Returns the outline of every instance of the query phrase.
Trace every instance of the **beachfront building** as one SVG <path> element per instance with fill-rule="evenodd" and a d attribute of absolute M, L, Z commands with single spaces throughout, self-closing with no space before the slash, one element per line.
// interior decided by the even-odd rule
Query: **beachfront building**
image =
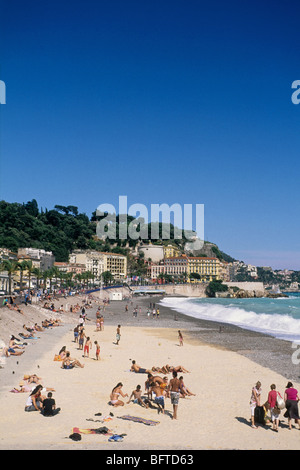
<path fill-rule="evenodd" d="M 64 262 L 55 262 L 54 265 L 59 271 L 65 274 L 70 272 L 74 274 L 74 275 L 79 274 L 81 274 L 86 271 L 85 265 L 84 264 L 80 264 L 74 263 L 73 264 Z"/>
<path fill-rule="evenodd" d="M 124 280 L 127 278 L 127 257 L 123 255 L 116 253 L 104 253 L 106 252 L 102 253 L 104 261 L 104 271 L 109 271 L 113 275 L 115 279 Z"/>
<path fill-rule="evenodd" d="M 77 265 L 82 265 L 85 267 L 85 271 L 88 271 L 92 273 L 95 281 L 100 281 L 101 275 L 105 270 L 104 267 L 104 262 L 103 258 L 102 253 L 96 251 L 84 250 L 76 250 L 70 254 L 69 259 L 69 264 L 74 266 Z"/>
<path fill-rule="evenodd" d="M 202 282 L 210 282 L 214 280 L 218 280 L 221 279 L 220 272 L 221 271 L 220 266 L 220 261 L 218 258 L 204 257 L 188 257 L 188 262 L 187 271 L 188 279 L 187 277 L 188 282 L 193 282 L 192 277 L 194 273 L 198 276 L 193 279 Z"/>
<path fill-rule="evenodd" d="M 169 275 L 175 280 L 179 281 L 196 282 L 210 282 L 214 280 L 223 279 L 224 273 L 227 272 L 227 267 L 223 266 L 218 258 L 200 257 L 189 257 L 185 255 L 178 257 L 172 257 L 164 259 L 164 261 L 157 264 L 153 264 L 151 267 L 151 279 L 154 281 L 163 275 Z"/>
<path fill-rule="evenodd" d="M 76 250 L 69 255 L 69 261 L 70 265 L 83 265 L 86 271 L 92 272 L 95 281 L 100 281 L 103 272 L 108 271 L 113 275 L 116 280 L 125 280 L 127 276 L 127 257 L 123 255 L 115 253 L 93 251 L 91 250 Z"/>

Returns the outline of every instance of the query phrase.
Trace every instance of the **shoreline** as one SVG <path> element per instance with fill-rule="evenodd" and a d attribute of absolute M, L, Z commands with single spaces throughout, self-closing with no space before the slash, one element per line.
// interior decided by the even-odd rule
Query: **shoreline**
<path fill-rule="evenodd" d="M 13 449 L 84 450 L 99 449 L 116 452 L 123 450 L 162 450 L 271 449 L 297 449 L 300 431 L 294 430 L 290 433 L 284 421 L 278 435 L 272 433 L 269 426 L 253 431 L 249 424 L 249 402 L 251 387 L 261 379 L 265 398 L 270 383 L 275 382 L 281 392 L 287 381 L 282 374 L 275 372 L 268 365 L 261 365 L 245 349 L 245 337 L 248 343 L 258 340 L 262 357 L 262 335 L 252 335 L 237 328 L 219 333 L 219 323 L 202 322 L 178 313 L 175 321 L 172 309 L 160 306 L 160 316 L 158 320 L 146 317 L 145 309 L 153 300 L 157 305 L 159 300 L 155 298 L 138 298 L 128 302 L 129 311 L 125 313 L 126 301 L 111 301 L 104 313 L 104 332 L 95 332 L 95 313 L 99 300 L 87 312 L 86 332 L 101 342 L 101 361 L 95 361 L 93 349 L 89 359 L 81 357 L 83 353 L 74 342 L 73 333 L 79 314 L 62 314 L 63 325 L 41 333 L 39 339 L 31 342 L 22 356 L 8 358 L 4 369 L 0 369 L 1 389 L 1 422 L 0 449 Z M 183 366 L 192 372 L 183 375 L 186 384 L 197 396 L 179 400 L 179 421 L 171 421 L 172 407 L 168 399 L 166 403 L 166 415 L 157 414 L 156 410 L 147 410 L 131 403 L 122 407 L 113 408 L 108 404 L 110 390 L 121 380 L 124 385 L 124 392 L 130 394 L 139 382 L 144 390 L 145 375 L 129 372 L 133 358 L 143 367 L 161 366 L 166 363 Z M 58 406 L 63 409 L 55 418 L 44 418 L 38 413 L 24 413 L 24 406 L 28 393 L 10 394 L 10 389 L 17 384 L 25 373 L 36 373 L 43 378 L 43 385 L 55 388 L 54 397 Z M 126 433 L 124 441 L 116 444 L 109 443 L 107 436 L 83 435 L 81 442 L 75 442 L 68 438 L 73 427 L 94 428 L 105 425 L 117 433 Z M 86 367 L 65 371 L 53 359 L 63 345 L 70 349 L 71 355 L 84 363 Z M 124 413 L 160 421 L 158 426 L 148 426 L 119 419 Z M 96 412 L 101 412 L 103 418 L 113 411 L 114 417 L 107 423 L 96 423 Z M 121 339 L 119 347 L 115 343 L 116 325 L 121 323 Z M 184 333 L 184 347 L 179 347 L 177 336 L 178 328 Z M 135 305 L 141 306 L 142 314 L 135 319 L 131 313 Z M 231 340 L 231 344 L 227 345 L 227 335 Z M 237 346 L 244 348 L 242 354 Z"/>

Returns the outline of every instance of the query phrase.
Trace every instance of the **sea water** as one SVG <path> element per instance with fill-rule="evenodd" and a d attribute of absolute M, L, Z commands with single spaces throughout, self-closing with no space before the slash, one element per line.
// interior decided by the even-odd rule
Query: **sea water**
<path fill-rule="evenodd" d="M 295 293 L 287 293 L 288 297 L 273 298 L 250 298 L 246 299 L 224 298 L 185 298 L 167 297 L 161 300 L 161 304 L 183 314 L 196 318 L 231 324 L 250 330 L 268 334 L 280 339 L 284 339 L 290 341 L 300 342 L 300 292 Z"/>

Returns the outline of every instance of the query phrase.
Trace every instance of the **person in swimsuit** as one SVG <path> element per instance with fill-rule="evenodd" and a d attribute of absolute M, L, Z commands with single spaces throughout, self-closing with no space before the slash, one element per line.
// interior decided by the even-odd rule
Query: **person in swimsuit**
<path fill-rule="evenodd" d="M 96 347 L 96 360 L 100 360 L 100 346 L 98 342 L 96 341 L 94 341 L 94 343 Z"/>
<path fill-rule="evenodd" d="M 147 373 L 147 374 L 151 373 L 151 371 L 147 369 L 142 368 L 138 365 L 137 365 L 135 360 L 133 360 L 132 363 L 132 365 L 130 370 L 137 373 Z"/>
<path fill-rule="evenodd" d="M 180 394 L 180 382 L 178 378 L 177 377 L 177 372 L 173 370 L 173 377 L 170 381 L 170 385 L 169 386 L 171 402 L 173 406 L 173 416 L 172 420 L 177 419 L 177 412 Z"/>
<path fill-rule="evenodd" d="M 89 336 L 88 338 L 87 336 L 86 341 L 84 348 L 84 357 L 86 357 L 86 353 L 88 358 L 89 356 L 89 350 L 92 349 L 92 343 Z"/>
<path fill-rule="evenodd" d="M 128 398 L 128 393 L 124 394 L 122 390 L 123 385 L 122 383 L 118 383 L 113 389 L 110 396 L 110 401 L 111 405 L 115 407 L 120 406 L 124 406 L 124 402 L 121 400 L 119 400 L 119 396 L 121 395 L 124 399 L 127 395 Z"/>
<path fill-rule="evenodd" d="M 65 359 L 62 361 L 62 365 L 61 368 L 66 369 L 71 369 L 75 367 L 79 367 L 83 368 L 85 364 L 81 364 L 78 360 L 70 358 L 70 352 L 67 352 L 66 355 Z"/>

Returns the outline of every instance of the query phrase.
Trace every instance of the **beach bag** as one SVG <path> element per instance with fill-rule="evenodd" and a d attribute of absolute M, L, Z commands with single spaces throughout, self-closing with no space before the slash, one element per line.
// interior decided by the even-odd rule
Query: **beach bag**
<path fill-rule="evenodd" d="M 277 393 L 276 406 L 278 409 L 283 410 L 281 409 L 285 408 L 285 402 L 281 396 Z"/>
<path fill-rule="evenodd" d="M 256 423 L 265 425 L 265 411 L 263 406 L 256 406 L 254 412 L 254 419 Z"/>

